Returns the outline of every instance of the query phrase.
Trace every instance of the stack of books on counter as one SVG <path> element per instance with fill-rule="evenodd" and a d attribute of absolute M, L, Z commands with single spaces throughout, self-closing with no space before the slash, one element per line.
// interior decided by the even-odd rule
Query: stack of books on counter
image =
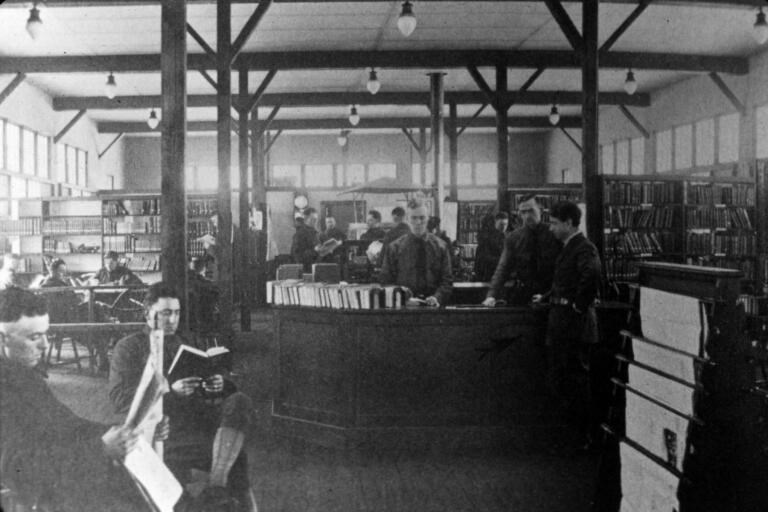
<path fill-rule="evenodd" d="M 267 302 L 271 304 L 336 309 L 355 309 L 359 310 L 392 309 L 403 308 L 411 296 L 411 292 L 408 288 L 394 285 L 364 284 L 354 284 L 340 283 L 336 284 L 307 282 L 296 279 L 286 279 L 267 282 Z"/>

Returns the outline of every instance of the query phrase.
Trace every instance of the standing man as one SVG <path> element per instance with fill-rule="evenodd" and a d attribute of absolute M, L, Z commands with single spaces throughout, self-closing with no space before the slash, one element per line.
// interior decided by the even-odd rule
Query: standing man
<path fill-rule="evenodd" d="M 498 299 L 504 298 L 502 295 L 505 281 L 513 278 L 516 283 L 509 301 L 514 305 L 523 305 L 528 303 L 532 295 L 548 293 L 552 283 L 556 259 L 561 249 L 561 244 L 547 225 L 541 222 L 541 211 L 535 195 L 530 195 L 522 197 L 517 210 L 523 221 L 523 225 L 506 237 L 503 250 L 491 280 L 491 286 L 483 305 L 493 307 Z"/>
<path fill-rule="evenodd" d="M 427 305 L 435 307 L 445 304 L 450 295 L 452 287 L 452 276 L 449 249 L 443 240 L 436 236 L 427 232 L 427 208 L 421 202 L 414 202 L 409 207 L 410 219 L 413 232 L 398 238 L 391 243 L 385 253 L 380 278 L 381 285 L 395 284 L 407 287 L 411 290 L 415 297 L 425 299 Z"/>
<path fill-rule="evenodd" d="M 404 209 L 398 206 L 393 209 L 391 213 L 392 221 L 395 225 L 393 228 L 388 231 L 384 237 L 383 243 L 385 250 L 389 244 L 404 235 L 411 233 L 411 227 L 404 221 L 406 213 Z M 425 231 L 426 229 L 426 218 L 425 220 Z"/>
<path fill-rule="evenodd" d="M 483 227 L 478 234 L 478 243 L 474 266 L 474 270 L 478 281 L 485 282 L 491 281 L 498 264 L 504 248 L 505 237 L 509 223 L 509 218 L 507 212 L 498 212 L 492 218 L 493 224 L 488 226 L 489 229 L 484 229 L 486 220 L 483 223 Z"/>
<path fill-rule="evenodd" d="M 325 219 L 325 223 L 326 229 L 318 235 L 318 245 L 315 249 L 320 257 L 320 261 L 327 263 L 340 263 L 342 252 L 341 245 L 347 238 L 346 234 L 339 229 L 336 224 L 335 218 L 328 214 Z"/>
<path fill-rule="evenodd" d="M 368 229 L 365 233 L 361 235 L 361 240 L 367 241 L 382 240 L 386 235 L 385 231 L 380 227 L 381 221 L 381 215 L 379 211 L 375 210 L 369 210 L 366 222 Z"/>
<path fill-rule="evenodd" d="M 209 510 L 220 510 L 223 504 L 230 503 L 229 488 L 244 505 L 250 500 L 250 486 L 244 449 L 245 434 L 250 424 L 252 409 L 251 401 L 244 393 L 233 390 L 234 386 L 230 382 L 226 387 L 223 375 L 217 374 L 204 379 L 193 376 L 169 382 L 171 390 L 164 398 L 164 412 L 169 418 L 174 432 L 166 446 L 166 455 L 170 468 L 178 475 L 185 468 L 179 460 L 188 460 L 190 455 L 205 462 L 210 471 L 209 481 L 202 498 Z M 163 371 L 166 376 L 170 366 L 183 340 L 176 333 L 181 313 L 179 296 L 175 290 L 162 282 L 149 286 L 144 302 L 147 325 L 144 331 L 125 337 L 117 343 L 113 352 L 109 380 L 109 396 L 117 414 L 127 413 L 140 380 L 150 352 L 149 332 L 154 323 L 164 331 Z"/>
<path fill-rule="evenodd" d="M 312 207 L 305 209 L 302 216 L 295 219 L 295 225 L 296 231 L 293 238 L 291 248 L 291 253 L 294 263 L 302 264 L 304 268 L 304 272 L 311 272 L 311 266 L 317 259 L 317 255 L 315 248 L 318 242 L 318 234 L 315 227 L 317 222 L 317 211 Z"/>
<path fill-rule="evenodd" d="M 563 248 L 556 261 L 554 276 L 550 292 L 543 295 L 535 295 L 533 299 L 536 303 L 548 302 L 550 306 L 547 325 L 548 383 L 551 392 L 562 401 L 567 408 L 574 412 L 585 431 L 588 427 L 590 404 L 588 378 L 583 369 L 584 355 L 596 340 L 596 318 L 593 305 L 598 296 L 601 279 L 601 264 L 597 249 L 579 230 L 581 211 L 575 203 L 564 201 L 553 206 L 550 212 L 550 228 L 555 237 L 563 243 Z"/>

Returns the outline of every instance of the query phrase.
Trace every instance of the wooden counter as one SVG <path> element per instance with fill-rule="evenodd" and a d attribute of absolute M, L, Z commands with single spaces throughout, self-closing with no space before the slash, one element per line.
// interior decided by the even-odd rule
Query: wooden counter
<path fill-rule="evenodd" d="M 273 422 L 277 428 L 291 429 L 300 423 L 305 429 L 311 426 L 332 429 L 336 434 L 395 427 L 463 427 L 519 424 L 536 425 L 542 420 L 544 388 L 543 340 L 534 339 L 536 318 L 530 310 L 517 308 L 481 308 L 411 309 L 363 311 L 284 307 L 273 307 L 275 337 Z M 504 350 L 498 351 L 510 338 L 514 340 Z"/>

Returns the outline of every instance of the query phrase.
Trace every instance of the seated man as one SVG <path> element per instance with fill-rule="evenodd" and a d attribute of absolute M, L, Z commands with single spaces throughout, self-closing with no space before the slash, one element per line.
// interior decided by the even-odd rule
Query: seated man
<path fill-rule="evenodd" d="M 109 251 L 104 258 L 104 267 L 97 273 L 96 278 L 99 284 L 116 284 L 123 285 L 142 284 L 141 279 L 134 274 L 130 269 L 119 263 L 119 255 L 113 251 Z"/>
<path fill-rule="evenodd" d="M 72 283 L 67 273 L 67 264 L 61 259 L 57 258 L 50 263 L 50 274 L 44 278 L 40 285 L 41 288 L 56 287 L 71 287 Z"/>
<path fill-rule="evenodd" d="M 169 382 L 171 390 L 164 398 L 164 412 L 169 418 L 174 432 L 165 448 L 166 463 L 182 482 L 190 480 L 182 473 L 190 467 L 182 461 L 202 450 L 199 456 L 210 470 L 208 485 L 204 492 L 203 501 L 209 504 L 211 510 L 225 510 L 220 508 L 222 501 L 229 503 L 229 494 L 223 487 L 228 487 L 245 506 L 249 507 L 250 491 L 245 455 L 243 448 L 246 432 L 250 424 L 252 407 L 250 399 L 242 392 L 232 391 L 225 393 L 225 381 L 222 375 L 215 375 L 204 380 L 199 377 L 190 377 Z M 110 368 L 109 396 L 117 413 L 127 412 L 150 351 L 149 328 L 155 320 L 164 332 L 164 370 L 166 374 L 179 346 L 185 341 L 176 335 L 181 311 L 179 295 L 172 287 L 160 282 L 149 286 L 144 304 L 148 326 L 144 332 L 134 334 L 120 340 L 115 347 Z M 230 382 L 228 388 L 234 387 Z"/>
<path fill-rule="evenodd" d="M 379 211 L 375 210 L 369 210 L 366 222 L 369 229 L 361 235 L 360 239 L 366 241 L 382 240 L 386 236 L 386 232 L 380 227 L 381 223 L 381 215 Z"/>
<path fill-rule="evenodd" d="M 2 431 L 0 438 L 0 471 L 3 486 L 11 490 L 22 503 L 32 508 L 36 503 L 38 510 L 53 510 L 66 512 L 137 511 L 149 509 L 127 473 L 113 464 L 111 460 L 122 458 L 136 443 L 139 436 L 122 427 L 112 427 L 103 442 L 102 436 L 108 427 L 85 420 L 77 416 L 56 398 L 44 380 L 44 373 L 37 368 L 48 346 L 46 335 L 49 323 L 45 300 L 26 290 L 11 288 L 0 292 L 0 424 Z"/>
<path fill-rule="evenodd" d="M 416 202 L 409 206 L 412 232 L 402 236 L 390 244 L 385 253 L 380 278 L 381 285 L 394 284 L 408 287 L 413 293 L 415 297 L 425 299 L 426 304 L 430 306 L 444 305 L 448 299 L 452 290 L 451 260 L 447 244 L 437 236 L 427 232 L 427 209 L 423 204 Z"/>

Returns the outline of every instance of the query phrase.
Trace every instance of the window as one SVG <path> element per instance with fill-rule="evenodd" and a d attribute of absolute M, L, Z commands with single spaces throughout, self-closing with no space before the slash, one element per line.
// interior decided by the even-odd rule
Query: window
<path fill-rule="evenodd" d="M 5 121 L 0 118 L 0 169 L 6 169 L 5 160 L 5 149 L 4 151 L 5 145 L 4 143 L 5 139 Z M 0 197 L 4 197 L 1 194 Z"/>
<path fill-rule="evenodd" d="M 475 184 L 479 186 L 496 186 L 498 182 L 498 167 L 496 163 L 492 162 L 477 162 L 475 165 Z"/>
<path fill-rule="evenodd" d="M 301 185 L 301 165 L 274 165 L 272 168 L 272 175 L 270 181 L 270 185 L 275 186 L 297 187 Z"/>
<path fill-rule="evenodd" d="M 473 183 L 472 168 L 472 164 L 468 162 L 459 162 L 457 168 L 457 185 L 461 186 L 463 185 L 467 185 L 471 186 Z"/>
<path fill-rule="evenodd" d="M 77 181 L 77 154 L 76 149 L 70 146 L 66 146 L 66 160 L 67 176 L 66 183 L 73 185 L 76 185 Z"/>
<path fill-rule="evenodd" d="M 66 183 L 67 179 L 66 170 L 66 146 L 62 144 L 56 144 L 56 180 L 61 183 Z"/>
<path fill-rule="evenodd" d="M 49 150 L 49 138 L 40 134 L 37 134 L 37 175 L 45 179 L 50 179 Z"/>
<path fill-rule="evenodd" d="M 218 187 L 218 166 L 198 166 L 195 178 L 195 184 L 198 190 L 216 190 Z"/>
<path fill-rule="evenodd" d="M 720 116 L 718 134 L 719 139 L 718 144 L 718 162 L 723 163 L 738 162 L 739 150 L 739 113 L 725 115 Z"/>
<path fill-rule="evenodd" d="M 305 165 L 305 187 L 322 188 L 330 188 L 334 186 L 334 168 L 332 164 L 325 164 L 321 165 Z"/>
<path fill-rule="evenodd" d="M 417 162 L 412 164 L 412 173 L 411 171 L 412 179 L 413 184 L 421 185 L 422 183 L 421 167 L 420 163 Z"/>
<path fill-rule="evenodd" d="M 365 166 L 362 164 L 349 164 L 346 168 L 346 173 L 344 181 L 345 186 L 348 186 L 365 183 Z"/>
<path fill-rule="evenodd" d="M 370 181 L 381 178 L 397 178 L 397 168 L 396 164 L 392 163 L 371 163 L 368 167 L 368 181 Z"/>
<path fill-rule="evenodd" d="M 714 119 L 706 119 L 696 123 L 695 128 L 696 132 L 695 137 L 696 146 L 695 165 L 700 166 L 711 165 L 715 163 L 715 124 Z"/>
<path fill-rule="evenodd" d="M 672 169 L 672 130 L 665 130 L 657 134 L 656 163 L 656 172 L 666 172 Z"/>
<path fill-rule="evenodd" d="M 629 175 L 629 140 L 621 140 L 616 142 L 615 152 L 616 154 L 616 166 L 615 173 L 618 175 Z"/>
<path fill-rule="evenodd" d="M 19 127 L 10 123 L 6 123 L 6 148 L 7 152 L 6 157 L 6 168 L 11 171 L 20 171 L 20 131 Z"/>
<path fill-rule="evenodd" d="M 29 180 L 28 185 L 27 196 L 31 198 L 37 198 L 42 197 L 41 185 L 39 181 Z"/>
<path fill-rule="evenodd" d="M 11 177 L 11 198 L 18 199 L 27 197 L 26 188 L 26 180 L 18 177 Z"/>
<path fill-rule="evenodd" d="M 756 148 L 757 158 L 768 158 L 768 104 L 759 107 L 756 111 Z"/>
<path fill-rule="evenodd" d="M 686 124 L 675 128 L 674 133 L 675 138 L 674 149 L 674 154 L 675 170 L 688 169 L 692 167 L 693 144 L 692 133 L 692 125 Z"/>
<path fill-rule="evenodd" d="M 644 161 L 645 153 L 645 139 L 641 137 L 631 140 L 630 147 L 631 152 L 630 173 L 633 175 L 641 175 L 645 173 L 645 159 Z"/>
<path fill-rule="evenodd" d="M 602 174 L 609 175 L 614 174 L 614 149 L 613 142 L 602 146 L 601 155 Z"/>
<path fill-rule="evenodd" d="M 22 129 L 22 161 L 23 173 L 29 175 L 35 175 L 36 158 L 35 147 L 35 143 L 36 137 L 34 132 L 26 129 Z"/>
<path fill-rule="evenodd" d="M 77 184 L 82 187 L 87 187 L 87 152 L 78 149 L 77 154 Z"/>

